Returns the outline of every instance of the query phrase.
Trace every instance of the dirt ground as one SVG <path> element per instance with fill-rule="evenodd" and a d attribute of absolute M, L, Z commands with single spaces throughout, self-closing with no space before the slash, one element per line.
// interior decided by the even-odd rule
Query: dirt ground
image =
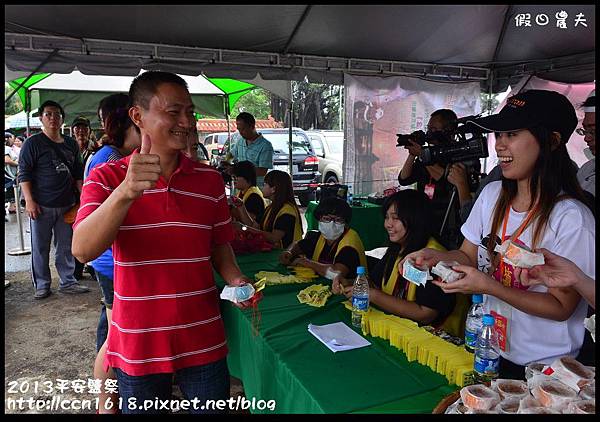
<path fill-rule="evenodd" d="M 53 396 L 60 395 L 62 400 L 77 399 L 94 400 L 97 396 L 88 392 L 86 380 L 93 378 L 92 371 L 93 363 L 96 355 L 95 346 L 96 329 L 101 307 L 101 293 L 97 283 L 86 273 L 80 283 L 92 289 L 89 293 L 74 295 L 67 295 L 57 292 L 58 278 L 55 268 L 51 265 L 53 279 L 51 296 L 43 300 L 34 300 L 32 287 L 29 271 L 5 272 L 5 279 L 11 283 L 5 290 L 5 413 L 95 413 L 96 408 L 92 401 L 91 409 L 79 410 L 55 410 L 30 408 L 25 400 L 51 400 Z M 84 380 L 86 387 L 83 393 L 76 393 L 70 388 L 63 393 L 46 394 L 51 381 L 54 389 L 58 379 L 67 380 Z M 232 377 L 231 382 L 231 398 L 244 394 L 240 381 Z M 23 410 L 19 410 L 19 403 L 13 400 L 24 399 Z"/>

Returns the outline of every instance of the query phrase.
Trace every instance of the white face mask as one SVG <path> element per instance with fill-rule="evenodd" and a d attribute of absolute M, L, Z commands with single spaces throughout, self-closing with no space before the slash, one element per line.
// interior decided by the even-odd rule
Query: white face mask
<path fill-rule="evenodd" d="M 319 230 L 327 240 L 334 240 L 341 236 L 345 229 L 345 224 L 332 221 L 330 222 L 319 222 Z"/>

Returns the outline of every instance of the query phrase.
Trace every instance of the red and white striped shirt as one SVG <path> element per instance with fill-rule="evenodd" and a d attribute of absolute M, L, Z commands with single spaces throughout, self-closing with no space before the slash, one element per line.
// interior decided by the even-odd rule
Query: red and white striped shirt
<path fill-rule="evenodd" d="M 227 349 L 224 328 L 220 313 L 218 292 L 214 280 L 211 262 L 211 250 L 213 246 L 230 242 L 233 238 L 233 230 L 221 175 L 211 167 L 192 161 L 180 152 L 178 167 L 167 183 L 161 176 L 154 189 L 148 190 L 131 205 L 113 244 L 114 266 L 114 299 L 105 366 L 116 367 L 133 376 L 157 373 L 171 373 L 179 369 L 214 362 L 226 357 Z M 105 201 L 112 191 L 125 179 L 130 156 L 117 161 L 105 163 L 93 169 L 83 187 L 80 207 L 73 229 Z"/>

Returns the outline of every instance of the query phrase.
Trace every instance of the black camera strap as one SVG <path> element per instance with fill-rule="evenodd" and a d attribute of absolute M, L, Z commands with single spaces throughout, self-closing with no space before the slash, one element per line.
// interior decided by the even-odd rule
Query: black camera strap
<path fill-rule="evenodd" d="M 78 188 L 77 188 L 73 174 L 73 166 L 69 162 L 63 152 L 57 144 L 51 140 L 45 142 L 53 149 L 60 161 L 64 163 L 68 170 L 70 174 L 74 191 L 77 197 L 79 197 L 80 193 Z M 77 160 L 76 154 L 73 160 Z M 65 146 L 67 141 L 65 140 Z"/>

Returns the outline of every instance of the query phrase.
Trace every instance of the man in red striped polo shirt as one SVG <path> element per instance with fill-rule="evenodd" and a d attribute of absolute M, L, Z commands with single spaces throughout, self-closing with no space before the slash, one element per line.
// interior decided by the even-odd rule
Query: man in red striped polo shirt
<path fill-rule="evenodd" d="M 234 237 L 222 179 L 219 173 L 208 166 L 191 161 L 183 153 L 195 123 L 191 98 L 185 81 L 177 75 L 165 72 L 145 72 L 133 81 L 129 93 L 132 103 L 129 114 L 141 134 L 143 146 L 128 157 L 96 167 L 90 174 L 83 187 L 80 209 L 74 226 L 72 253 L 82 262 L 91 261 L 112 245 L 115 264 L 113 317 L 108 339 L 105 366 L 114 368 L 117 378 L 123 413 L 158 413 L 160 409 L 138 409 L 145 400 L 170 400 L 173 374 L 187 400 L 227 399 L 229 395 L 229 376 L 226 363 L 227 349 L 224 328 L 219 309 L 219 299 L 212 272 L 213 266 L 229 285 L 242 285 L 248 282 L 238 267 L 229 243 Z M 199 409 L 189 409 L 194 413 L 204 413 Z"/>

